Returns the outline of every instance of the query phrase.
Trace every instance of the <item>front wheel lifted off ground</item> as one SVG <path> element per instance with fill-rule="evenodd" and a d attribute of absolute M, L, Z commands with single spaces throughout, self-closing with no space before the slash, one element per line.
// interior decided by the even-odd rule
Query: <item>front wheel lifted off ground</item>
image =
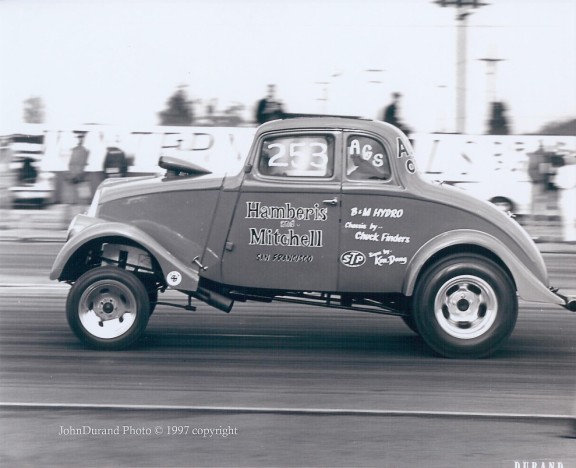
<path fill-rule="evenodd" d="M 68 295 L 66 306 L 67 319 L 71 328 L 79 339 L 87 345 L 102 349 L 121 349 L 130 346 L 141 336 L 147 325 L 150 314 L 150 304 L 147 290 L 139 279 L 133 274 L 117 267 L 106 266 L 93 269 L 85 273 L 75 282 Z"/>
<path fill-rule="evenodd" d="M 511 333 L 515 326 L 518 310 L 518 302 L 514 285 L 508 274 L 494 261 L 477 254 L 456 254 L 441 260 L 428 268 L 418 282 L 415 291 L 413 316 L 417 329 L 424 340 L 434 351 L 443 356 L 453 358 L 478 358 L 485 357 L 493 353 Z"/>

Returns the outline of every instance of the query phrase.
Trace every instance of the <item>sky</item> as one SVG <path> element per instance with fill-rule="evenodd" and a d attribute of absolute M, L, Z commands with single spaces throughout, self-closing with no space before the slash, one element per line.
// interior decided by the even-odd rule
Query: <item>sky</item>
<path fill-rule="evenodd" d="M 401 116 L 415 132 L 456 131 L 456 56 L 458 30 L 455 7 L 441 7 L 430 0 L 275 0 L 0 0 L 0 130 L 11 129 L 23 121 L 23 101 L 36 95 L 44 101 L 47 125 L 61 127 L 92 123 L 143 128 L 158 124 L 157 113 L 164 109 L 168 98 L 180 86 L 184 86 L 190 99 L 197 100 L 199 113 L 214 98 L 219 112 L 236 102 L 246 105 L 245 117 L 252 120 L 256 103 L 265 93 L 267 83 L 276 83 L 278 96 L 290 113 L 330 113 L 379 118 L 393 91 L 402 93 Z M 576 118 L 576 0 L 485 0 L 488 4 L 470 12 L 466 29 L 466 133 L 484 133 L 490 99 L 504 100 L 514 133 L 536 132 L 546 122 Z M 491 76 L 484 58 L 501 59 Z"/>

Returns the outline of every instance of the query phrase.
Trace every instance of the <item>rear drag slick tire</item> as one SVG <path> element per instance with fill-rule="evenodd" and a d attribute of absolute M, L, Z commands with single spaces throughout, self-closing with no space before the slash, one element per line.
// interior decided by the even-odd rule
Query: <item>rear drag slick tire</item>
<path fill-rule="evenodd" d="M 494 353 L 513 331 L 517 319 L 518 303 L 514 285 L 508 274 L 492 260 L 476 254 L 456 254 L 441 260 L 427 269 L 417 283 L 414 296 L 414 306 L 413 317 L 419 334 L 434 351 L 442 356 L 452 358 L 482 358 Z"/>

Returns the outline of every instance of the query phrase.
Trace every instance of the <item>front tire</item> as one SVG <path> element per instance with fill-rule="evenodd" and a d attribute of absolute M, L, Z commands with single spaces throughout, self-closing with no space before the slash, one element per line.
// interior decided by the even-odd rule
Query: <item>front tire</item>
<path fill-rule="evenodd" d="M 414 320 L 420 335 L 433 350 L 444 357 L 455 358 L 482 358 L 494 353 L 513 330 L 517 319 L 518 303 L 514 285 L 507 273 L 493 261 L 476 254 L 458 254 L 439 261 L 425 272 L 417 284 L 414 297 Z"/>
<path fill-rule="evenodd" d="M 150 314 L 150 305 L 148 293 L 140 280 L 133 274 L 117 267 L 106 266 L 93 269 L 85 273 L 75 282 L 68 295 L 66 306 L 67 319 L 72 330 L 81 341 L 91 347 L 113 350 L 126 348 L 131 345 L 139 338 L 146 328 Z"/>

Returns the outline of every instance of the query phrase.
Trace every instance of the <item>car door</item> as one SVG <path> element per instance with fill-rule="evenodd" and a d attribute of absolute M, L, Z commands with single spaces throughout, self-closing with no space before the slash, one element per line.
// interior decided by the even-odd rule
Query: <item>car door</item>
<path fill-rule="evenodd" d="M 339 292 L 399 292 L 411 252 L 411 235 L 408 215 L 413 211 L 414 201 L 406 199 L 404 189 L 400 183 L 391 158 L 391 145 L 380 136 L 356 132 L 346 132 L 343 137 L 343 148 L 345 164 L 342 186 L 341 239 L 339 265 Z"/>
<path fill-rule="evenodd" d="M 229 232 L 223 257 L 222 274 L 225 283 L 245 287 L 291 290 L 331 291 L 337 287 L 337 256 L 339 237 L 341 160 L 335 157 L 341 146 L 341 133 L 334 131 L 316 131 L 292 133 L 285 131 L 281 133 L 263 135 L 256 144 L 256 158 L 249 172 L 245 175 Z"/>

